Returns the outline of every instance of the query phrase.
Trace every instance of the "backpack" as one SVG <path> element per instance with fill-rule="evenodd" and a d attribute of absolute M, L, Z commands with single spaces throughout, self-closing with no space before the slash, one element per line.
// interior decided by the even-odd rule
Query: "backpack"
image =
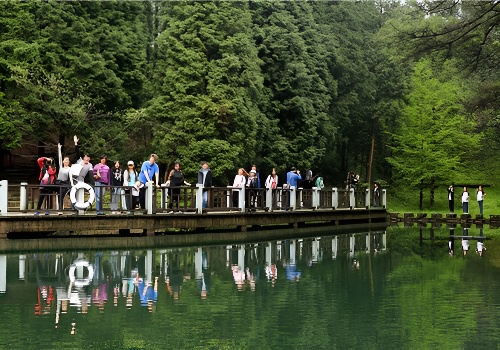
<path fill-rule="evenodd" d="M 320 189 L 324 188 L 324 184 L 323 179 L 322 177 L 317 177 L 315 183 L 315 187 L 320 188 Z"/>

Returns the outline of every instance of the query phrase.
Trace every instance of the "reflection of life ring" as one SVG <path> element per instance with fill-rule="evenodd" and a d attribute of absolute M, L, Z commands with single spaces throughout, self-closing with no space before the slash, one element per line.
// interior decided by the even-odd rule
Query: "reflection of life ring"
<path fill-rule="evenodd" d="M 93 189 L 89 184 L 82 182 L 77 182 L 77 184 L 71 188 L 70 195 L 70 199 L 72 204 L 75 209 L 81 210 L 85 210 L 94 203 L 95 199 L 95 193 Z M 88 200 L 82 203 L 77 201 L 76 194 L 79 189 L 84 189 L 88 191 L 89 192 L 89 196 Z"/>
<path fill-rule="evenodd" d="M 91 282 L 93 278 L 94 269 L 93 267 L 89 262 L 82 259 L 78 259 L 69 267 L 69 271 L 68 273 L 70 281 L 75 287 L 81 287 L 88 286 Z M 87 268 L 88 272 L 88 277 L 86 278 L 76 278 L 75 274 L 77 266 L 78 267 L 83 267 Z"/>

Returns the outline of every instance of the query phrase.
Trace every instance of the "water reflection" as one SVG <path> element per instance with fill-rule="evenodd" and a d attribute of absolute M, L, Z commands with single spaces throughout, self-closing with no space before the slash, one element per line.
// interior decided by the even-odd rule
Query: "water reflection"
<path fill-rule="evenodd" d="M 463 256 L 467 256 L 470 249 L 470 240 L 477 240 L 476 245 L 475 251 L 478 255 L 482 257 L 484 252 L 486 248 L 483 241 L 487 238 L 484 235 L 483 228 L 478 228 L 478 236 L 470 235 L 469 230 L 471 229 L 468 227 L 463 227 L 461 230 L 461 236 L 455 235 L 455 231 L 459 229 L 453 227 L 449 228 L 448 250 L 448 254 L 452 257 L 455 253 L 455 240 L 461 240 L 461 247 Z M 421 241 L 422 239 L 422 233 L 421 235 Z"/>
<path fill-rule="evenodd" d="M 129 309 L 140 306 L 154 313 L 158 297 L 160 280 L 165 282 L 165 290 L 174 303 L 182 298 L 183 285 L 187 283 L 192 284 L 192 276 L 200 297 L 203 301 L 210 296 L 213 271 L 210 262 L 211 258 L 220 259 L 221 253 L 225 255 L 225 267 L 229 271 L 238 292 L 255 291 L 261 284 L 266 283 L 274 287 L 278 283 L 284 283 L 278 279 L 282 275 L 288 281 L 296 283 L 301 279 L 303 266 L 311 266 L 321 263 L 325 257 L 335 261 L 341 252 L 348 257 L 356 268 L 360 268 L 358 256 L 372 253 L 376 254 L 386 249 L 386 233 L 381 231 L 362 234 L 355 234 L 307 239 L 297 239 L 267 242 L 255 244 L 242 244 L 219 247 L 204 247 L 137 251 L 69 252 L 22 254 L 17 256 L 18 281 L 24 281 L 28 284 L 37 283 L 37 303 L 35 307 L 35 315 L 54 314 L 56 327 L 64 315 L 72 312 L 87 314 L 92 307 L 103 313 L 110 307 L 123 307 Z M 4 294 L 7 290 L 7 255 L 0 255 L 0 289 Z M 108 298 L 112 294 L 113 302 L 108 305 Z"/>
<path fill-rule="evenodd" d="M 163 348 L 167 342 L 177 349 L 198 347 L 206 341 L 209 347 L 241 348 L 252 341 L 257 348 L 364 348 L 369 347 L 399 348 L 408 335 L 420 340 L 426 328 L 412 320 L 447 316 L 446 320 L 439 320 L 437 334 L 446 334 L 447 320 L 466 316 L 471 321 L 474 315 L 460 313 L 476 310 L 463 304 L 455 309 L 446 303 L 463 303 L 493 301 L 499 295 L 487 296 L 476 293 L 493 292 L 498 288 L 485 288 L 477 282 L 484 272 L 484 282 L 492 283 L 489 273 L 496 270 L 485 269 L 489 255 L 484 254 L 486 238 L 481 228 L 449 228 L 438 230 L 422 230 L 380 231 L 220 246 L 102 251 L 46 252 L 0 256 L 0 286 L 4 294 L 0 298 L 0 307 L 6 327 L 1 334 L 11 333 L 19 340 L 16 348 L 54 348 L 62 334 L 74 340 L 65 339 L 67 348 L 85 348 L 81 342 L 83 338 L 98 339 L 93 345 L 103 348 Z M 30 345 L 22 342 L 22 329 L 35 329 L 47 336 Z M 481 318 L 491 320 L 492 327 L 500 317 L 493 307 L 479 313 Z M 472 243 L 475 239 L 477 253 L 464 255 L 463 242 Z M 332 326 L 340 331 L 331 335 Z M 489 322 L 483 329 L 491 331 Z M 463 290 L 464 280 L 469 288 Z"/>

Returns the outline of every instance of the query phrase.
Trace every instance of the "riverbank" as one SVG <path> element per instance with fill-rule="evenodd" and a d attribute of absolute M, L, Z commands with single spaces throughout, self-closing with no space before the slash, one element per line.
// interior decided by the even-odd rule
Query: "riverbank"
<path fill-rule="evenodd" d="M 444 215 L 449 213 L 447 194 L 447 187 L 436 188 L 434 196 L 435 200 L 434 206 L 430 207 L 430 195 L 428 189 L 424 191 L 423 208 L 419 209 L 419 193 L 418 189 L 402 187 L 395 187 L 388 191 L 388 212 L 411 213 L 438 213 Z M 484 210 L 483 214 L 485 218 L 491 215 L 500 215 L 500 187 L 493 185 L 490 187 L 485 188 Z M 469 213 L 473 218 L 480 214 L 476 198 L 476 189 L 473 188 L 469 190 Z M 458 215 L 462 214 L 462 207 L 461 202 L 462 188 L 455 188 L 455 213 Z"/>

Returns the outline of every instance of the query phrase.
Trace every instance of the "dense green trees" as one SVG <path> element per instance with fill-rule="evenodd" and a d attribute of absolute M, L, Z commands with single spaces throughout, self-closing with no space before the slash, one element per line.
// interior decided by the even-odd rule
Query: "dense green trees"
<path fill-rule="evenodd" d="M 256 163 L 264 174 L 277 166 L 282 173 L 291 166 L 318 171 L 332 184 L 341 185 L 348 170 L 355 170 L 364 179 L 390 179 L 395 174 L 412 184 L 448 182 L 464 176 L 456 171 L 461 167 L 479 168 L 475 154 L 491 155 L 500 145 L 498 122 L 498 68 L 491 58 L 496 48 L 496 3 L 473 2 L 457 7 L 457 2 L 405 3 L 391 1 L 327 2 L 162 2 L 158 1 L 62 2 L 0 2 L 0 151 L 5 152 L 26 144 L 53 145 L 77 133 L 90 153 L 140 161 L 150 152 L 157 152 L 164 168 L 181 159 L 188 177 L 194 176 L 200 160 L 209 160 L 218 184 L 229 184 L 238 167 Z M 422 138 L 426 141 L 419 161 L 409 155 Z M 471 48 L 482 47 L 471 69 Z M 492 166 L 489 173 L 493 175 L 497 167 Z M 411 131 L 421 124 L 419 133 Z M 479 173 L 466 172 L 472 178 Z"/>

